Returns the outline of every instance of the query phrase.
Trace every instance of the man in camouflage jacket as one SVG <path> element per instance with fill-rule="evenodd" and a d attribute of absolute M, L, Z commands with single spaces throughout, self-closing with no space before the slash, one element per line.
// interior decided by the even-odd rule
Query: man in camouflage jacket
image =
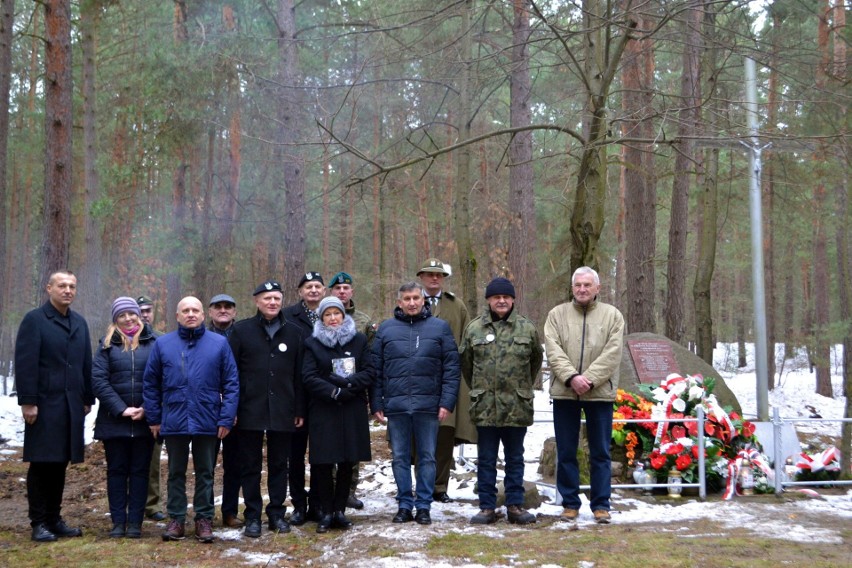
<path fill-rule="evenodd" d="M 535 517 L 523 508 L 524 440 L 527 428 L 533 423 L 534 403 L 533 384 L 542 364 L 543 350 L 534 322 L 514 312 L 515 288 L 508 279 L 497 277 L 488 284 L 485 293 L 488 309 L 468 325 L 463 335 L 460 352 L 463 379 L 470 389 L 470 415 L 478 434 L 478 481 L 480 512 L 471 519 L 472 524 L 489 524 L 496 521 L 496 469 L 499 446 L 502 440 L 504 448 L 505 470 L 505 492 L 509 523 L 527 524 L 535 522 Z"/>

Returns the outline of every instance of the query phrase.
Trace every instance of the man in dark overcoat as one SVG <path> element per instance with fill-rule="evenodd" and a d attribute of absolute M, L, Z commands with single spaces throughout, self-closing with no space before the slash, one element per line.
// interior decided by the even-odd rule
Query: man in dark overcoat
<path fill-rule="evenodd" d="M 257 310 L 255 315 L 234 324 L 229 340 L 239 372 L 240 396 L 238 415 L 238 449 L 241 466 L 241 482 L 245 505 L 245 537 L 256 538 L 261 536 L 261 516 L 263 509 L 263 496 L 261 489 L 264 437 L 266 441 L 268 504 L 266 508 L 269 530 L 278 533 L 290 532 L 290 526 L 285 518 L 288 472 L 291 438 L 297 427 L 302 425 L 305 412 L 302 390 L 302 337 L 293 323 L 286 321 L 281 311 L 283 295 L 280 283 L 269 280 L 258 286 L 253 295 Z"/>
<path fill-rule="evenodd" d="M 23 460 L 29 463 L 27 478 L 28 513 L 32 529 L 32 541 L 51 542 L 60 537 L 77 537 L 82 535 L 81 529 L 67 526 L 60 515 L 66 472 L 69 463 L 81 463 L 84 458 L 84 420 L 95 401 L 91 385 L 92 349 L 88 326 L 82 316 L 69 310 L 77 291 L 77 279 L 70 271 L 62 270 L 52 273 L 47 283 L 48 302 L 26 314 L 19 327 L 15 347 L 15 364 L 18 404 L 22 407 L 25 429 Z"/>

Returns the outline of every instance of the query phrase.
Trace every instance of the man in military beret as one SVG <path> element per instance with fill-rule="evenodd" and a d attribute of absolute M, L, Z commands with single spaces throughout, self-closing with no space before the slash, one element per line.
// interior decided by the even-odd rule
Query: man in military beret
<path fill-rule="evenodd" d="M 223 484 L 221 510 L 223 526 L 234 528 L 243 526 L 237 515 L 240 489 L 240 464 L 238 452 L 239 443 L 235 425 L 228 436 L 221 440 L 222 472 Z M 208 303 L 208 314 L 210 321 L 208 330 L 228 338 L 233 330 L 237 314 L 236 303 L 233 297 L 224 293 L 213 296 Z"/>
<path fill-rule="evenodd" d="M 332 295 L 336 297 L 343 303 L 346 313 L 352 317 L 356 325 L 356 329 L 367 336 L 369 345 L 371 344 L 376 332 L 376 326 L 368 314 L 356 309 L 352 297 L 354 293 L 353 280 L 352 276 L 342 271 L 334 275 L 328 285 Z M 347 502 L 347 507 L 361 510 L 364 506 L 363 502 L 355 496 L 360 476 L 358 463 L 353 466 L 353 472 L 349 498 Z"/>
<path fill-rule="evenodd" d="M 161 462 L 163 443 L 162 438 L 157 438 L 155 442 L 149 469 L 148 491 L 145 510 L 145 516 L 150 520 L 159 522 L 165 520 L 167 516 L 162 512 L 161 499 Z M 140 319 L 145 323 L 149 324 L 153 331 L 154 319 L 154 308 L 153 301 L 148 296 L 142 295 L 135 298 L 140 310 Z M 154 330 L 155 337 L 162 334 Z"/>
<path fill-rule="evenodd" d="M 283 293 L 279 283 L 271 279 L 257 286 L 253 295 L 257 310 L 255 316 L 236 322 L 229 339 L 239 373 L 240 393 L 238 412 L 238 448 L 241 465 L 241 482 L 245 504 L 245 536 L 253 538 L 261 537 L 261 520 L 263 497 L 261 490 L 264 438 L 266 442 L 268 504 L 266 508 L 269 530 L 278 533 L 290 532 L 290 525 L 285 519 L 285 503 L 288 481 L 288 465 L 292 436 L 302 423 L 305 412 L 301 375 L 302 361 L 302 337 L 297 328 L 284 318 L 282 309 Z"/>
<path fill-rule="evenodd" d="M 452 498 L 447 494 L 450 475 L 454 460 L 453 455 L 454 445 L 464 443 L 477 443 L 477 431 L 470 419 L 469 410 L 470 403 L 467 385 L 461 381 L 456 409 L 440 425 L 436 453 L 437 469 L 433 500 L 445 503 L 452 502 Z M 461 336 L 469 321 L 468 309 L 460 297 L 444 289 L 445 279 L 451 275 L 442 262 L 436 258 L 428 258 L 416 274 L 425 288 L 426 296 L 426 303 L 433 315 L 448 322 L 457 344 L 461 342 Z"/>
<path fill-rule="evenodd" d="M 515 524 L 527 524 L 536 522 L 535 517 L 524 509 L 524 443 L 527 427 L 533 424 L 534 410 L 534 383 L 543 361 L 543 351 L 535 323 L 514 311 L 515 291 L 513 284 L 506 278 L 496 277 L 487 285 L 485 293 L 487 306 L 481 315 L 470 322 L 465 331 L 459 348 L 462 374 L 464 381 L 470 389 L 470 414 L 478 432 L 477 455 L 477 483 L 481 511 L 471 519 L 471 524 L 490 524 L 496 522 L 497 476 L 497 460 L 499 447 L 502 441 L 504 451 L 505 473 L 504 481 L 508 522 Z"/>
<path fill-rule="evenodd" d="M 290 519 L 291 524 L 302 525 L 308 520 L 319 520 L 321 514 L 318 502 L 308 492 L 305 487 L 306 468 L 305 459 L 308 443 L 308 416 L 304 415 L 304 424 L 293 433 L 289 466 L 290 495 L 294 510 Z M 301 335 L 303 341 L 313 333 L 313 327 L 318 318 L 316 311 L 326 292 L 323 276 L 318 272 L 311 271 L 301 275 L 297 288 L 300 300 L 282 311 L 286 321 L 296 326 Z M 307 402 L 305 408 L 307 413 Z"/>

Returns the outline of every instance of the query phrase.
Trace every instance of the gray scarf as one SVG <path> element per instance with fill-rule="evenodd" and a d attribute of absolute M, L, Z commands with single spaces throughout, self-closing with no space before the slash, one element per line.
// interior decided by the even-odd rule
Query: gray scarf
<path fill-rule="evenodd" d="M 333 348 L 339 345 L 343 346 L 352 340 L 357 333 L 357 331 L 354 320 L 349 315 L 345 315 L 343 323 L 339 326 L 335 328 L 326 326 L 321 320 L 317 320 L 314 325 L 313 337 L 328 348 Z"/>

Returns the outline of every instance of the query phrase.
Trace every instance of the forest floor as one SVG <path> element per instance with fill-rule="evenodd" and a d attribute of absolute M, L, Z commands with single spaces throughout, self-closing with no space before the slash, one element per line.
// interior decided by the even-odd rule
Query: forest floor
<path fill-rule="evenodd" d="M 521 565 L 550 566 L 773 566 L 806 562 L 812 566 L 852 565 L 852 523 L 849 518 L 812 509 L 790 509 L 790 503 L 805 497 L 793 494 L 753 496 L 748 506 L 765 510 L 766 522 L 780 522 L 778 532 L 804 526 L 818 535 L 823 530 L 838 536 L 832 540 L 769 538 L 750 527 L 713 520 L 712 516 L 671 524 L 654 514 L 646 523 L 619 524 L 619 500 L 614 500 L 613 525 L 598 525 L 590 522 L 573 525 L 558 521 L 558 507 L 551 516 L 539 513 L 537 524 L 522 528 L 508 525 L 505 520 L 485 528 L 469 525 L 469 514 L 475 501 L 434 506 L 440 520 L 428 527 L 392 524 L 392 495 L 374 496 L 391 504 L 382 508 L 369 507 L 350 516 L 357 524 L 352 530 L 316 535 L 313 522 L 294 529 L 289 535 L 275 535 L 264 530 L 261 539 L 244 539 L 241 530 L 223 529 L 218 514 L 213 527 L 218 539 L 210 545 L 198 543 L 191 537 L 191 522 L 187 525 L 189 536 L 185 541 L 164 543 L 160 536 L 165 524 L 145 521 L 142 540 L 108 539 L 111 525 L 108 514 L 103 446 L 96 442 L 88 446 L 85 463 L 69 467 L 62 514 L 70 525 L 84 527 L 84 537 L 40 545 L 30 541 L 25 488 L 26 467 L 18 451 L 0 456 L 0 552 L 5 566 L 37 566 L 70 564 L 76 566 L 212 566 L 251 565 L 278 566 L 498 566 Z M 390 460 L 387 445 L 381 432 L 373 432 L 373 462 Z M 844 489 L 819 489 L 824 495 L 846 495 Z M 221 474 L 217 467 L 216 495 L 221 495 Z"/>

